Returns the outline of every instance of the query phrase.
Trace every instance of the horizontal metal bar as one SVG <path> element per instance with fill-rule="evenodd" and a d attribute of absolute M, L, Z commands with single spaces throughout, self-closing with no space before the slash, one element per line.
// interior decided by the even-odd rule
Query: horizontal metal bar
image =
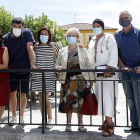
<path fill-rule="evenodd" d="M 133 69 L 129 70 L 130 71 L 119 69 L 64 69 L 60 70 L 54 69 L 0 69 L 0 72 L 137 72 Z"/>
<path fill-rule="evenodd" d="M 90 81 L 135 81 L 139 82 L 140 80 L 87 80 Z M 4 79 L 0 79 L 0 81 L 19 81 L 19 79 Z M 58 79 L 60 80 L 55 80 L 58 81 L 76 81 L 78 80 L 70 80 Z M 29 81 L 31 80 L 25 79 L 20 79 L 22 81 Z M 86 81 L 84 80 L 78 79 L 80 80 L 79 81 Z M 49 81 L 54 81 L 52 80 L 46 80 Z M 38 80 L 39 80 L 39 79 L 38 78 Z"/>
<path fill-rule="evenodd" d="M 73 69 L 66 69 L 64 70 L 63 68 L 62 72 L 84 72 L 82 71 L 87 72 L 92 72 L 90 71 L 94 72 L 95 71 L 95 72 L 99 71 L 99 68 L 98 70 L 92 70 L 94 69 L 89 70 L 85 69 L 87 70 L 80 69 L 82 70 L 77 69 L 71 70 Z M 37 69 L 36 71 L 40 71 L 41 73 L 48 72 L 55 72 L 59 71 L 55 69 L 51 70 L 53 69 L 42 69 L 44 70 L 39 69 L 39 70 Z M 30 81 L 26 79 L 7 79 L 3 80 L 5 79 L 0 79 L 0 81 Z M 91 81 L 140 81 L 140 80 L 88 80 Z M 41 123 L 24 123 L 24 125 L 39 125 L 43 123 Z M 65 126 L 68 124 L 64 123 L 66 124 L 53 124 L 51 125 L 58 126 Z M 102 125 L 95 125 L 89 124 L 91 125 L 85 124 L 83 125 L 86 126 L 96 126 L 94 127 L 99 126 L 104 126 Z M 115 70 L 117 69 L 113 70 L 114 73 L 114 71 L 117 72 L 123 72 L 123 71 L 127 72 L 129 71 L 127 71 L 123 70 Z M 114 125 L 116 126 L 109 126 L 112 127 L 130 127 L 129 125 L 125 126 L 120 126 Z M 65 80 L 65 81 L 86 81 L 84 80 L 79 80 L 75 79 L 77 80 Z M 29 71 L 31 72 L 36 70 L 28 69 L 28 70 L 24 70 L 24 72 L 25 72 Z M 112 72 L 112 70 L 100 70 L 100 72 L 102 71 L 105 72 L 111 71 Z M 71 126 L 80 126 L 82 125 L 75 124 L 71 124 Z M 65 79 L 60 79 L 62 80 L 54 80 L 57 81 L 64 81 L 64 80 Z M 22 71 L 23 72 L 20 68 L 19 70 L 18 68 L 19 73 L 20 72 Z M 139 126 L 134 126 L 135 128 L 139 128 Z M 6 70 L 6 71 L 11 72 L 12 70 Z M 3 124 L 10 124 L 8 123 L 0 123 Z M 18 125 L 21 123 L 15 123 Z M 54 81 L 52 80 L 46 80 L 49 81 Z M 55 101 L 56 99 L 56 94 L 55 96 Z M 130 71 L 129 72 L 133 72 L 132 71 L 132 70 Z M 1 69 L 0 72 L 2 71 Z M 17 70 L 13 70 L 14 71 L 15 71 Z M 56 108 L 56 103 L 55 106 Z M 46 124 L 45 122 L 44 124 Z"/>

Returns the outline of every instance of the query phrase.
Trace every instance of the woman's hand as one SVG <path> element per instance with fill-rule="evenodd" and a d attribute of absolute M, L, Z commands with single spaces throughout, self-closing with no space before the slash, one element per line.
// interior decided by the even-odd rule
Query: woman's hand
<path fill-rule="evenodd" d="M 64 68 L 61 66 L 57 66 L 57 70 L 62 70 Z"/>
<path fill-rule="evenodd" d="M 93 83 L 96 83 L 96 81 L 91 81 L 91 86 L 93 86 Z M 95 78 L 95 80 L 96 80 L 96 79 Z"/>
<path fill-rule="evenodd" d="M 111 72 L 104 72 L 104 76 L 102 77 L 110 77 L 111 76 Z M 110 67 L 108 65 L 106 69 L 110 69 Z"/>
<path fill-rule="evenodd" d="M 83 44 L 80 44 L 79 47 L 81 48 L 85 48 Z"/>
<path fill-rule="evenodd" d="M 87 85 L 90 87 L 91 84 L 91 87 L 94 85 L 92 84 L 97 82 L 95 81 L 89 81 Z M 95 80 L 96 80 L 96 79 L 95 78 Z"/>

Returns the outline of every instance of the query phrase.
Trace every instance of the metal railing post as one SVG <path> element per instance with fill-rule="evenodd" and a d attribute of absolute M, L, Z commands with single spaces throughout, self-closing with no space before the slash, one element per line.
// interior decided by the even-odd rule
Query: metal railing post
<path fill-rule="evenodd" d="M 44 97 L 45 91 L 45 81 L 44 72 L 42 72 L 42 133 L 45 133 L 45 127 L 44 122 L 45 108 L 45 104 L 44 106 L 45 102 L 45 97 L 44 99 L 45 95 Z"/>

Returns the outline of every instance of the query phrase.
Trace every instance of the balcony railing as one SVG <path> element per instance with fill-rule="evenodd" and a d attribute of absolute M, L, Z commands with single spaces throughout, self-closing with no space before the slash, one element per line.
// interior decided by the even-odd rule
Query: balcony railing
<path fill-rule="evenodd" d="M 109 69 L 111 70 L 104 69 L 106 70 L 100 69 L 62 69 L 61 71 L 54 69 L 3 69 L 5 70 L 0 70 L 0 72 L 10 72 L 8 73 L 15 72 L 37 72 L 42 73 L 42 124 L 41 122 L 42 128 L 42 133 L 45 133 L 45 125 L 47 124 L 47 120 L 46 103 L 46 98 L 45 77 L 45 72 L 96 72 L 118 72 L 116 73 L 125 72 L 135 72 L 135 70 L 125 71 L 127 70 L 115 69 Z M 128 109 L 128 103 L 127 98 L 126 99 L 126 121 L 127 125 L 125 126 L 117 125 L 116 122 L 117 120 L 116 115 L 116 111 L 115 94 L 115 83 L 116 81 L 118 82 L 123 81 L 119 79 L 117 80 L 94 80 L 94 81 L 101 81 L 102 101 L 102 123 L 104 122 L 103 111 L 103 81 L 111 81 L 113 82 L 114 90 L 114 126 L 110 126 L 113 127 L 129 127 Z M 56 98 L 57 81 L 66 81 L 65 79 L 61 79 L 59 80 L 55 80 L 55 94 L 54 92 L 55 100 L 55 123 L 51 125 L 58 126 L 64 126 L 68 125 L 68 106 L 67 109 L 67 123 L 63 124 L 58 123 L 57 120 L 57 105 Z M 17 79 L 0 79 L 0 81 L 9 81 L 9 97 L 8 101 L 10 101 L 10 81 L 19 81 L 19 115 L 20 113 L 20 106 L 21 98 L 20 100 L 21 86 L 21 80 Z M 33 123 L 32 120 L 32 96 L 30 96 L 30 123 L 26 123 L 23 125 L 40 125 L 37 123 Z M 84 124 L 84 126 L 101 126 L 100 124 L 98 125 L 93 124 L 92 121 L 92 115 L 90 115 L 90 124 Z M 9 124 L 10 115 L 10 111 L 9 102 L 8 105 L 8 122 L 6 123 L 1 123 L 4 124 Z M 125 80 L 126 86 L 126 97 L 127 97 L 127 82 L 131 80 Z M 71 124 L 71 126 L 80 126 L 80 122 L 77 123 L 79 124 Z M 79 107 L 79 94 L 78 96 L 78 109 Z M 30 90 L 32 94 L 32 86 L 30 86 Z M 91 110 L 91 98 L 90 100 L 90 112 Z M 20 114 L 19 117 L 19 123 L 16 124 L 21 124 L 20 121 Z M 80 117 L 80 111 L 78 114 L 78 117 Z M 75 80 L 78 81 L 78 86 L 80 80 Z M 29 81 L 27 80 L 23 80 L 22 78 L 22 81 Z M 32 79 L 30 79 L 30 84 L 32 81 Z M 139 90 L 139 83 L 138 85 L 138 92 Z M 90 91 L 90 98 L 92 93 Z M 138 96 L 138 103 L 139 101 L 139 94 Z M 139 80 L 135 80 L 138 82 L 140 82 Z M 90 81 L 89 82 L 93 81 L 93 80 L 88 80 Z M 139 119 L 140 117 L 140 112 L 139 114 Z M 68 101 L 68 97 L 67 95 L 67 99 Z M 133 127 L 137 127 L 139 126 L 135 126 Z M 66 80 L 69 81 L 71 80 Z M 139 123 L 140 125 L 140 122 Z"/>

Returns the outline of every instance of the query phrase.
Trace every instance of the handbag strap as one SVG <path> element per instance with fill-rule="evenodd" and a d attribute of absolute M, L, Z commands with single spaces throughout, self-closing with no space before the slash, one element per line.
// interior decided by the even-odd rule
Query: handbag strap
<path fill-rule="evenodd" d="M 95 93 L 93 87 L 91 87 L 91 88 L 93 92 L 94 95 Z"/>

